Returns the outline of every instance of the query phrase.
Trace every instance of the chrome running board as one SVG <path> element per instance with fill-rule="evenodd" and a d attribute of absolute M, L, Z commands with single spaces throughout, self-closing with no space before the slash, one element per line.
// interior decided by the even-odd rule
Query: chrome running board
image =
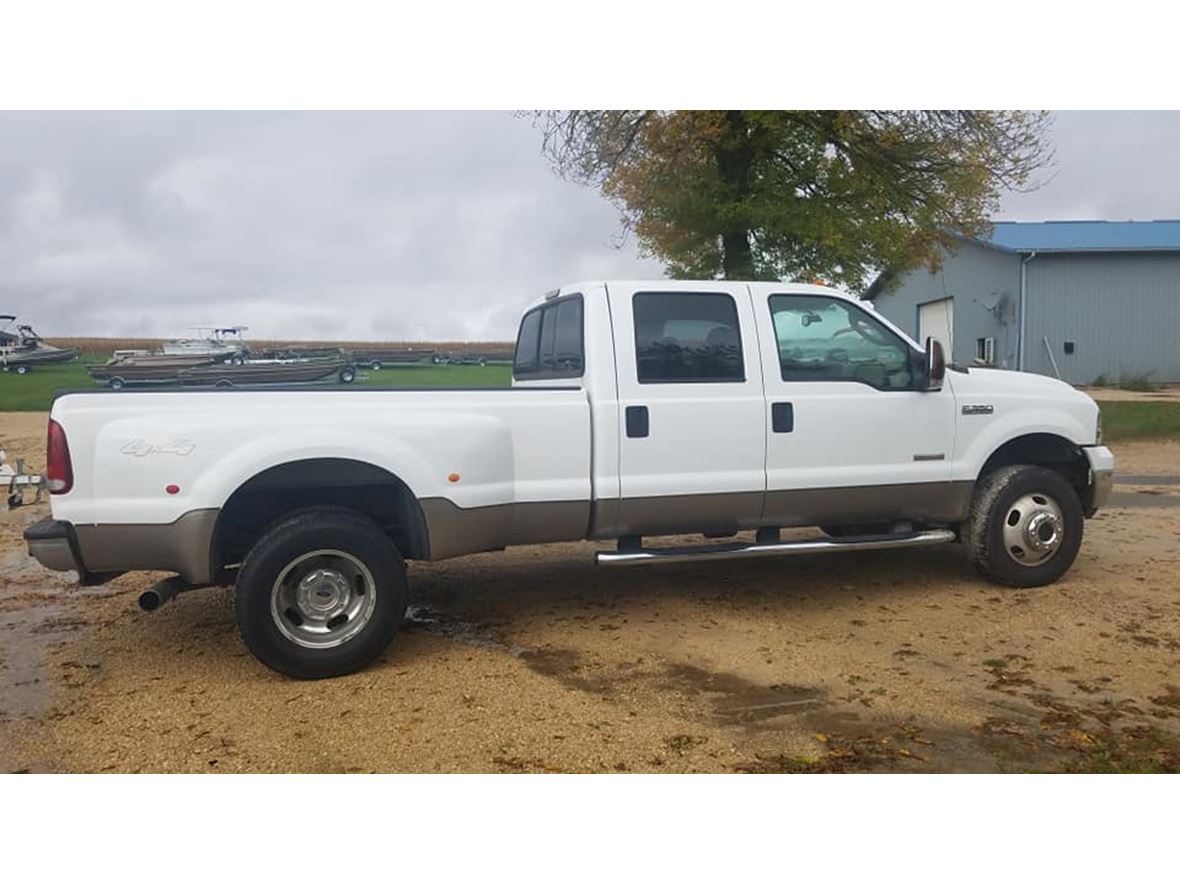
<path fill-rule="evenodd" d="M 611 566 L 716 560 L 893 548 L 921 547 L 952 542 L 956 537 L 955 532 L 946 529 L 897 534 L 763 543 L 736 543 L 712 546 L 661 548 L 640 548 L 628 551 L 597 551 L 595 564 Z"/>

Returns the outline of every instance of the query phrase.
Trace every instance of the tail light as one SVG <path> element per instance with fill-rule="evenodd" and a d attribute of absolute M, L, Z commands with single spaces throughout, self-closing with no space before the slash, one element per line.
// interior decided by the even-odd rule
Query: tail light
<path fill-rule="evenodd" d="M 47 449 L 47 485 L 51 494 L 66 494 L 73 488 L 73 476 L 71 459 L 65 431 L 57 421 L 50 419 L 48 426 Z"/>

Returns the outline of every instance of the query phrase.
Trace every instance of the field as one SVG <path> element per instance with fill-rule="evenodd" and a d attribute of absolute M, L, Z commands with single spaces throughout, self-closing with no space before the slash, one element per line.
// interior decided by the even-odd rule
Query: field
<path fill-rule="evenodd" d="M 511 366 L 503 363 L 493 363 L 482 367 L 475 365 L 439 365 L 421 364 L 387 367 L 377 371 L 366 368 L 359 369 L 357 381 L 347 387 L 365 386 L 412 387 L 506 387 L 511 381 Z M 83 357 L 74 362 L 38 367 L 22 377 L 13 373 L 0 373 L 0 411 L 42 411 L 47 410 L 55 392 L 63 390 L 90 389 L 97 388 L 86 372 L 86 365 L 104 361 L 96 357 Z"/>

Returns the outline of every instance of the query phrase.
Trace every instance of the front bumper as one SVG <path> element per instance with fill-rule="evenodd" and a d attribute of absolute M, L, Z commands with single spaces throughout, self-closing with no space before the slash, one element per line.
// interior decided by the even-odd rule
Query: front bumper
<path fill-rule="evenodd" d="M 1107 503 L 1113 487 L 1114 475 L 1114 456 L 1106 446 L 1088 446 L 1083 448 L 1089 464 L 1089 481 L 1085 504 L 1086 515 L 1089 516 Z"/>

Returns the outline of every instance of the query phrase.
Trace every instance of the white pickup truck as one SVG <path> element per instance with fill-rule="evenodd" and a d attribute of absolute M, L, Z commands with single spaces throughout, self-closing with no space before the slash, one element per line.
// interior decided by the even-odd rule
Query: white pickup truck
<path fill-rule="evenodd" d="M 129 569 L 175 573 L 140 597 L 148 610 L 186 589 L 235 582 L 237 622 L 247 645 L 264 664 L 295 677 L 318 678 L 356 671 L 380 653 L 399 627 L 407 605 L 406 559 L 435 560 L 515 545 L 590 539 L 618 541 L 596 555 L 600 565 L 907 547 L 961 541 L 982 573 L 1001 584 L 1028 587 L 1053 582 L 1072 565 L 1082 540 L 1083 522 L 1110 494 L 1114 458 L 1100 443 L 1100 412 L 1092 399 L 1061 382 L 1032 374 L 944 365 L 938 341 L 920 346 L 854 298 L 825 287 L 761 282 L 597 282 L 561 287 L 528 307 L 519 328 L 511 389 L 257 389 L 65 393 L 54 399 L 46 452 L 53 515 L 25 532 L 30 553 L 50 569 L 77 571 L 83 583 L 99 583 Z M 703 535 L 699 547 L 647 546 L 644 536 Z M 812 539 L 782 540 L 780 529 L 805 526 L 823 529 Z"/>

